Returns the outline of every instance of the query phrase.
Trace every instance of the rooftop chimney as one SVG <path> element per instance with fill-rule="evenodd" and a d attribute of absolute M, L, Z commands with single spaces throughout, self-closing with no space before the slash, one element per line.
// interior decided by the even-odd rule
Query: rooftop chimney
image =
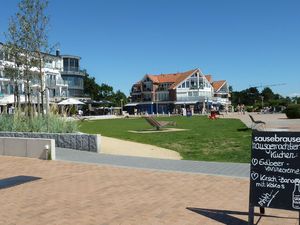
<path fill-rule="evenodd" d="M 56 56 L 59 57 L 60 55 L 60 50 L 58 48 L 56 51 Z"/>

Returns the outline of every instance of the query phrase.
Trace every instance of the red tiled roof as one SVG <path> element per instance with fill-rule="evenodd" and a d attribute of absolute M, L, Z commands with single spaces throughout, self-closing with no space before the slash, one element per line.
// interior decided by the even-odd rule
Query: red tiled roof
<path fill-rule="evenodd" d="M 214 89 L 214 91 L 218 91 L 226 82 L 226 80 L 219 80 L 221 81 L 216 81 L 212 82 L 212 85 Z"/>
<path fill-rule="evenodd" d="M 205 75 L 205 78 L 209 81 L 207 82 L 212 83 L 212 75 L 208 74 L 209 75 Z"/>
<path fill-rule="evenodd" d="M 198 70 L 199 69 L 192 69 L 194 70 L 185 71 L 187 72 L 169 74 L 153 75 L 147 75 L 153 82 L 154 83 L 158 83 L 156 84 L 163 83 L 173 83 L 169 88 L 169 89 L 173 89 L 181 82 Z"/>

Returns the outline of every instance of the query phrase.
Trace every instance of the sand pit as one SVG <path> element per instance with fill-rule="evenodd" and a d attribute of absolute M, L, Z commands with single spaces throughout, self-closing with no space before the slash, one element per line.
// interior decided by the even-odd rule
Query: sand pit
<path fill-rule="evenodd" d="M 122 155 L 132 156 L 149 157 L 156 158 L 169 159 L 173 159 L 180 160 L 181 158 L 180 154 L 178 152 L 174 151 L 168 149 L 146 144 L 136 143 L 137 142 L 126 141 L 114 138 L 109 137 L 101 136 L 101 153 L 107 154 Z"/>

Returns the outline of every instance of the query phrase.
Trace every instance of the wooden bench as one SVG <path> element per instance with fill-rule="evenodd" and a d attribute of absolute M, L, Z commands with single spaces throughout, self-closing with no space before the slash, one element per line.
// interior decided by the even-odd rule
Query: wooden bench
<path fill-rule="evenodd" d="M 250 118 L 252 123 L 251 125 L 251 129 L 253 129 L 263 127 L 264 130 L 265 128 L 266 123 L 262 121 L 258 120 L 255 120 L 252 115 L 249 115 Z"/>
<path fill-rule="evenodd" d="M 159 121 L 154 118 L 155 117 L 149 116 L 146 116 L 142 118 L 145 118 L 148 123 L 152 126 L 156 128 L 156 130 L 160 130 L 160 128 L 170 125 L 172 126 L 176 126 L 176 122 L 172 121 Z"/>

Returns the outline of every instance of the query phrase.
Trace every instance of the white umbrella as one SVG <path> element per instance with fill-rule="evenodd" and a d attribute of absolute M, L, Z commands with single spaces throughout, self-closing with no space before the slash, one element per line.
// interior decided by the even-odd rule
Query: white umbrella
<path fill-rule="evenodd" d="M 13 104 L 14 102 L 14 95 L 6 95 L 8 96 L 4 96 L 3 98 L 0 98 L 0 105 L 2 105 Z M 21 95 L 20 98 L 20 103 L 24 103 L 25 101 L 25 96 Z"/>
<path fill-rule="evenodd" d="M 69 99 L 66 99 L 58 103 L 58 105 L 83 105 L 86 104 L 76 99 L 72 98 L 67 98 Z"/>

